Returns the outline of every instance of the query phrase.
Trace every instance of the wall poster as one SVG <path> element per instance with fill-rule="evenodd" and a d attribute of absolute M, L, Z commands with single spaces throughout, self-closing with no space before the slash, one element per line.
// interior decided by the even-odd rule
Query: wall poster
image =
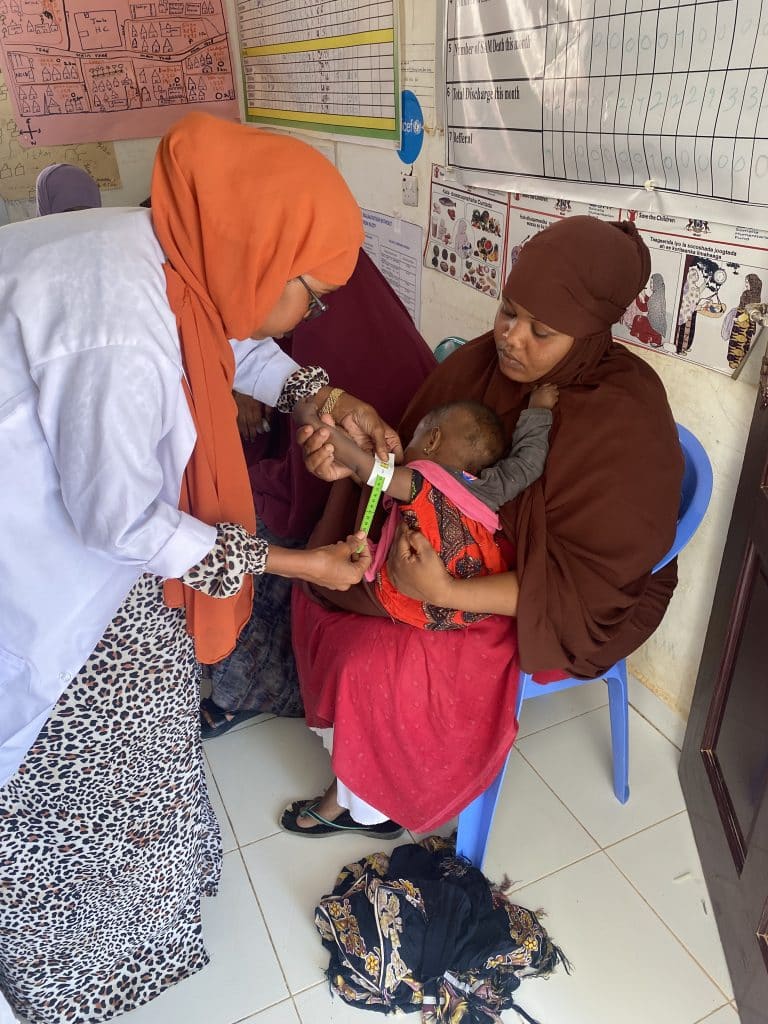
<path fill-rule="evenodd" d="M 510 188 L 551 195 L 730 223 L 745 222 L 745 205 L 768 207 L 768 6 L 757 0 L 569 0 L 444 0 L 443 62 L 445 71 L 446 162 L 461 179 L 473 185 Z"/>

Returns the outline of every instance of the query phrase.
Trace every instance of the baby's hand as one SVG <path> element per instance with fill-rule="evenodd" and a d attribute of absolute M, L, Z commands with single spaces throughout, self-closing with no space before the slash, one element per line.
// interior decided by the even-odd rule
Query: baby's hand
<path fill-rule="evenodd" d="M 559 398 L 559 388 L 553 384 L 543 384 L 535 387 L 531 394 L 528 406 L 530 408 L 536 408 L 553 409 L 557 403 Z"/>

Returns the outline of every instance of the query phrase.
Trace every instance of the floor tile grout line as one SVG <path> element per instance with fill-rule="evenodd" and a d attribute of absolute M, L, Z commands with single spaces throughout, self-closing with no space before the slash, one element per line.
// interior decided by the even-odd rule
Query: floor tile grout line
<path fill-rule="evenodd" d="M 247 842 L 239 843 L 239 849 L 244 850 L 261 842 L 279 835 L 283 834 L 283 830 L 277 826 L 274 831 L 262 836 L 257 839 L 250 840 Z"/>
<path fill-rule="evenodd" d="M 244 1022 L 248 1021 L 273 1008 L 291 1000 L 290 996 L 289 996 L 275 1002 L 267 1005 L 256 1011 L 238 1019 L 230 1024 L 244 1024 Z"/>
<path fill-rule="evenodd" d="M 726 1002 L 730 1002 L 731 998 L 700 962 L 683 941 L 644 895 L 613 859 L 608 851 L 603 851 L 608 858 L 610 862 L 649 908 L 652 912 L 685 951 L 693 962 L 697 965 L 704 975 L 709 979 Z M 716 1012 L 720 1007 L 710 1011 L 709 1016 Z"/>
<path fill-rule="evenodd" d="M 608 701 L 593 708 L 573 714 L 562 720 L 524 734 L 516 738 L 516 743 L 520 740 L 525 740 L 530 737 L 538 735 L 551 729 L 584 716 L 608 707 Z M 663 731 L 659 726 L 634 704 L 629 699 L 628 704 L 634 711 L 677 750 L 681 752 L 682 748 L 668 736 Z M 653 696 L 655 696 L 651 691 L 647 691 Z M 547 695 L 541 694 L 542 698 Z"/>
<path fill-rule="evenodd" d="M 527 887 L 546 880 L 557 874 L 581 863 L 604 852 L 602 849 L 596 849 L 545 874 L 519 884 L 513 883 L 512 887 L 507 891 L 510 896 L 521 893 Z"/>
<path fill-rule="evenodd" d="M 303 1019 L 300 1011 L 295 999 L 293 993 L 290 998 L 291 1003 L 293 1007 L 296 1018 L 297 1021 L 303 1023 Z"/>
<path fill-rule="evenodd" d="M 294 999 L 299 996 L 300 996 L 309 991 L 322 985 L 327 987 L 328 983 L 328 979 L 320 979 L 322 980 L 313 982 L 297 990 L 291 994 Z"/>
<path fill-rule="evenodd" d="M 667 816 L 639 829 L 623 838 L 614 841 L 601 848 L 606 852 L 623 843 L 672 820 L 673 819 L 682 815 L 687 815 L 687 808 L 683 809 Z"/>
<path fill-rule="evenodd" d="M 327 980 L 315 983 L 295 993 L 292 993 L 291 997 L 298 1020 L 303 1024 L 304 1024 L 304 1019 L 300 1010 L 296 1002 L 296 997 L 321 986 L 327 986 Z"/>
<path fill-rule="evenodd" d="M 225 852 L 229 853 L 239 849 L 239 840 L 234 827 L 234 823 L 224 800 L 222 791 L 219 785 L 212 765 L 204 749 L 203 755 L 220 802 L 224 810 L 224 813 L 235 843 L 235 848 Z"/>
<path fill-rule="evenodd" d="M 238 724 L 228 731 L 225 735 L 234 735 L 255 727 L 266 724 L 279 716 L 269 713 L 264 713 L 265 717 L 259 718 L 258 721 L 254 715 L 254 718 Z"/>
<path fill-rule="evenodd" d="M 711 1019 L 714 1015 L 727 1006 L 732 1006 L 731 1000 L 729 1001 L 719 1007 L 718 1007 L 705 1017 L 701 1018 L 693 1024 L 704 1024 Z"/>
<path fill-rule="evenodd" d="M 516 743 L 513 749 L 517 749 L 520 755 L 543 783 L 549 789 L 562 805 L 600 849 L 604 850 L 664 822 L 685 812 L 684 808 L 648 825 L 643 826 L 635 831 L 620 839 L 613 841 L 605 846 L 589 829 L 550 784 L 527 757 Z"/>
<path fill-rule="evenodd" d="M 530 737 L 538 735 L 551 729 L 584 716 L 608 707 L 607 699 L 605 704 L 600 704 L 596 707 L 585 710 L 569 716 L 561 721 L 555 722 L 532 731 L 521 736 L 519 734 L 516 738 L 515 743 L 519 740 L 525 740 Z M 545 693 L 538 696 L 545 697 Z M 523 703 L 523 710 L 525 707 L 525 703 Z"/>
<path fill-rule="evenodd" d="M 637 714 L 653 728 L 677 750 L 682 754 L 682 747 L 680 746 L 668 736 L 663 731 L 653 720 L 649 718 L 635 705 L 629 700 L 629 704 Z M 652 691 L 647 692 L 652 693 Z"/>
<path fill-rule="evenodd" d="M 577 816 L 548 782 L 540 773 L 529 759 L 525 755 L 523 751 L 516 745 L 518 752 L 525 762 L 546 787 L 555 797 L 567 812 L 577 823 L 595 844 L 602 851 L 602 845 Z M 502 793 L 504 788 L 502 784 Z"/>
<path fill-rule="evenodd" d="M 291 988 L 284 969 L 274 940 L 271 931 L 266 914 L 262 906 L 253 880 L 248 869 L 248 866 L 241 850 L 239 848 L 237 852 L 243 866 L 263 923 L 281 975 L 288 995 L 278 1002 L 286 1001 L 287 998 L 292 998 Z"/>

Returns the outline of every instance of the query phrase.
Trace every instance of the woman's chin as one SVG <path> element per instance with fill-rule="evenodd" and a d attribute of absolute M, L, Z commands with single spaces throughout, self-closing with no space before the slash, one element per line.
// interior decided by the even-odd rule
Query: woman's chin
<path fill-rule="evenodd" d="M 499 353 L 498 358 L 498 364 L 502 375 L 511 380 L 517 382 L 527 382 L 529 377 L 528 373 L 525 367 L 516 360 L 508 358 Z"/>

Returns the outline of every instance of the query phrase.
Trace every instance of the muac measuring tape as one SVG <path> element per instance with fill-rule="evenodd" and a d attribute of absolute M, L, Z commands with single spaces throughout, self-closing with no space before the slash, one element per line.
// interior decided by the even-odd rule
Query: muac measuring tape
<path fill-rule="evenodd" d="M 395 469 L 394 460 L 394 454 L 390 452 L 387 463 L 375 457 L 374 465 L 367 482 L 372 488 L 359 528 L 367 536 L 373 521 L 376 510 L 382 494 L 390 484 Z"/>

